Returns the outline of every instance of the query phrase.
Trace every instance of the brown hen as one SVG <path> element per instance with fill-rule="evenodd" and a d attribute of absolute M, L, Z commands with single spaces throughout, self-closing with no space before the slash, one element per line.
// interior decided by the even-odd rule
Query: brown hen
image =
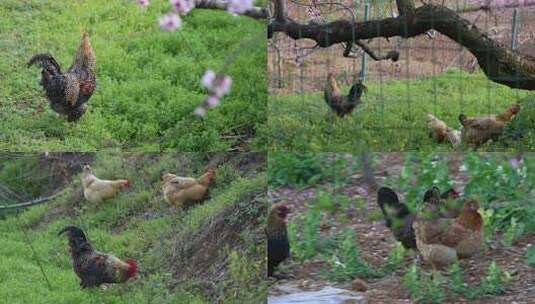
<path fill-rule="evenodd" d="M 215 171 L 212 169 L 208 169 L 203 175 L 198 178 L 187 177 L 183 177 L 168 173 L 162 176 L 163 184 L 162 189 L 166 202 L 177 208 L 186 208 L 202 200 L 208 195 L 209 189 L 215 179 Z"/>
<path fill-rule="evenodd" d="M 511 120 L 512 117 L 520 111 L 520 105 L 516 104 L 513 104 L 502 113 L 495 115 L 491 115 L 488 117 L 467 117 L 463 114 L 460 114 L 459 119 L 460 122 L 463 127 L 461 132 L 462 134 L 462 142 L 466 144 L 473 145 L 477 147 L 485 143 L 490 140 L 496 140 L 502 133 L 507 122 Z"/>
<path fill-rule="evenodd" d="M 424 259 L 432 264 L 433 268 L 444 268 L 461 258 L 471 257 L 481 251 L 483 221 L 478 212 L 479 202 L 473 199 L 470 199 L 464 202 L 462 211 L 457 218 L 453 219 L 445 218 L 441 218 L 439 213 L 436 212 L 438 207 L 432 202 L 426 203 L 423 209 L 425 211 L 420 211 L 413 224 L 416 240 L 418 250 Z"/>

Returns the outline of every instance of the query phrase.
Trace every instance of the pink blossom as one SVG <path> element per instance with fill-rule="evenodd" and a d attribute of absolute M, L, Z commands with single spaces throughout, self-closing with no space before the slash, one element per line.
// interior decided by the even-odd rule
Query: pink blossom
<path fill-rule="evenodd" d="M 221 103 L 220 99 L 225 95 L 229 93 L 231 88 L 232 83 L 232 79 L 230 76 L 221 74 L 220 75 L 216 74 L 213 70 L 207 70 L 204 74 L 201 79 L 201 85 L 208 90 L 208 93 L 201 105 L 200 105 L 195 109 L 194 114 L 201 117 L 205 115 L 207 110 L 217 106 Z"/>
<path fill-rule="evenodd" d="M 214 94 L 215 92 L 216 96 L 221 97 L 225 95 L 230 91 L 230 86 L 231 88 L 232 81 L 231 77 L 225 75 L 218 83 L 215 87 L 214 90 Z"/>
<path fill-rule="evenodd" d="M 200 117 L 204 117 L 206 114 L 206 109 L 201 106 L 199 106 L 195 109 L 194 114 Z"/>
<path fill-rule="evenodd" d="M 253 0 L 229 0 L 227 8 L 228 11 L 233 14 L 242 14 L 249 10 L 253 8 Z"/>
<path fill-rule="evenodd" d="M 137 1 L 139 5 L 143 8 L 145 8 L 149 6 L 149 0 L 139 0 Z"/>
<path fill-rule="evenodd" d="M 205 100 L 206 105 L 210 108 L 212 108 L 218 106 L 220 102 L 220 100 L 217 96 L 211 95 L 209 95 Z"/>
<path fill-rule="evenodd" d="M 517 169 L 522 165 L 523 159 L 522 155 L 517 155 L 509 160 L 509 163 L 512 168 Z"/>
<path fill-rule="evenodd" d="M 194 0 L 170 0 L 171 5 L 173 6 L 176 11 L 182 15 L 185 15 L 195 7 L 195 5 Z"/>
<path fill-rule="evenodd" d="M 201 80 L 201 85 L 205 88 L 211 90 L 213 87 L 216 76 L 215 72 L 212 70 L 207 70 L 203 76 Z"/>
<path fill-rule="evenodd" d="M 179 16 L 176 13 L 172 12 L 167 14 L 160 17 L 159 19 L 159 23 L 160 27 L 164 30 L 170 31 L 174 31 L 175 30 L 181 26 L 182 21 Z"/>

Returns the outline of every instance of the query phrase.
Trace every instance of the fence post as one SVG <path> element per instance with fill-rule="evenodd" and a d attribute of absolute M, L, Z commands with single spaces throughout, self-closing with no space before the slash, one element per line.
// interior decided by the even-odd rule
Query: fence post
<path fill-rule="evenodd" d="M 512 24 L 512 30 L 511 45 L 511 49 L 515 50 L 517 47 L 517 41 L 518 29 L 519 19 L 518 10 L 519 9 L 515 8 L 513 13 Z"/>
<path fill-rule="evenodd" d="M 367 55 L 365 52 L 363 53 L 361 69 L 360 74 L 360 80 L 362 81 L 365 79 L 367 67 L 367 62 L 368 60 Z M 368 21 L 369 20 L 370 8 L 370 3 L 366 1 L 365 6 L 364 17 L 364 21 Z"/>

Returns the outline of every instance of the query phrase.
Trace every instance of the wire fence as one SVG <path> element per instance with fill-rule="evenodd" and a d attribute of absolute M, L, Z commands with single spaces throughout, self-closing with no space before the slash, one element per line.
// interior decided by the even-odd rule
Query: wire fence
<path fill-rule="evenodd" d="M 322 90 L 327 72 L 335 69 L 339 82 L 344 85 L 350 84 L 358 77 L 365 76 L 367 81 L 380 82 L 392 79 L 414 79 L 436 75 L 455 68 L 471 73 L 480 71 L 476 58 L 462 46 L 432 29 L 425 35 L 407 39 L 397 37 L 389 39 L 376 38 L 368 44 L 375 53 L 383 54 L 391 50 L 397 50 L 400 54 L 398 62 L 387 60 L 378 61 L 368 60 L 367 65 L 363 70 L 364 52 L 358 49 L 355 58 L 343 58 L 344 46 L 340 44 L 325 48 L 314 48 L 315 43 L 310 40 L 294 40 L 282 34 L 277 35 L 268 41 L 268 70 L 270 75 L 269 88 L 271 94 L 301 93 Z M 515 8 L 511 7 L 489 10 L 474 10 L 477 6 L 474 1 L 464 0 L 444 0 L 446 6 L 459 12 L 462 17 L 468 20 L 499 42 L 513 47 L 522 53 L 535 55 L 535 7 L 530 6 Z M 305 0 L 292 0 L 287 2 L 287 10 L 290 18 L 302 23 L 323 23 L 339 19 L 365 21 L 366 5 L 369 5 L 369 19 L 379 19 L 397 16 L 397 8 L 394 1 L 336 0 L 331 1 Z M 433 2 L 441 4 L 442 0 Z"/>

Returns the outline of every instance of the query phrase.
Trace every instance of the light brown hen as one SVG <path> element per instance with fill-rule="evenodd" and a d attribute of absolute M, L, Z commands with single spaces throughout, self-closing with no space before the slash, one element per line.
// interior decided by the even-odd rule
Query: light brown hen
<path fill-rule="evenodd" d="M 433 268 L 444 268 L 461 258 L 471 257 L 481 251 L 482 243 L 482 230 L 483 222 L 482 218 L 478 212 L 479 206 L 479 202 L 473 199 L 469 199 L 464 202 L 462 210 L 457 218 L 453 219 L 447 218 L 441 218 L 438 209 L 440 207 L 431 203 L 425 204 L 424 208 L 419 212 L 416 220 L 414 221 L 413 226 L 415 232 L 417 247 L 423 258 L 432 264 Z"/>

